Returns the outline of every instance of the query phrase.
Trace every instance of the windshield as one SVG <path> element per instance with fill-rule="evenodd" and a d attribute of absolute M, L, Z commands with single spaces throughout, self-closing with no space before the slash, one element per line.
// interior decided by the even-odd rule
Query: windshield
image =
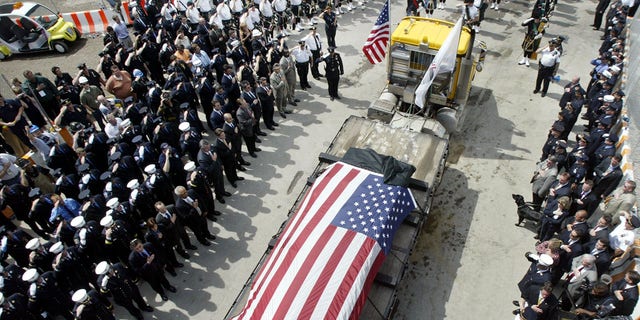
<path fill-rule="evenodd" d="M 56 23 L 59 17 L 52 11 L 46 7 L 41 5 L 37 4 L 28 12 L 28 16 L 40 24 L 46 29 L 48 29 Z"/>

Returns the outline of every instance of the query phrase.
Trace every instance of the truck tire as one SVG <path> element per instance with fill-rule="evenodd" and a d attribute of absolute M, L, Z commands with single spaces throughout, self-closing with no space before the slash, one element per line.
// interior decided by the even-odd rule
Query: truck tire
<path fill-rule="evenodd" d="M 56 52 L 60 53 L 64 53 L 68 52 L 69 49 L 66 43 L 63 42 L 65 41 L 54 41 L 51 46 Z"/>

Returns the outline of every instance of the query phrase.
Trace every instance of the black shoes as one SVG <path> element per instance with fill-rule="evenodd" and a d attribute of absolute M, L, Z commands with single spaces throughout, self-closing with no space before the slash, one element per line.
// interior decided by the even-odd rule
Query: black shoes
<path fill-rule="evenodd" d="M 291 110 L 285 110 L 284 113 L 289 114 L 293 113 L 292 112 Z"/>
<path fill-rule="evenodd" d="M 177 262 L 179 263 L 175 263 L 174 266 L 176 268 L 180 268 L 184 267 L 184 264 Z"/>
<path fill-rule="evenodd" d="M 182 257 L 185 259 L 190 259 L 190 255 L 185 251 L 183 250 L 177 250 L 177 253 Z M 192 250 L 198 249 L 195 247 L 194 247 L 195 249 Z"/>
<path fill-rule="evenodd" d="M 213 214 L 217 216 L 223 215 L 222 214 L 220 211 L 214 210 Z"/>
<path fill-rule="evenodd" d="M 513 300 L 512 303 L 514 306 L 519 307 L 520 307 L 520 305 L 519 301 L 515 300 Z"/>
<path fill-rule="evenodd" d="M 214 214 L 207 214 L 206 218 L 211 221 L 213 222 L 217 222 L 217 218 L 214 216 L 212 215 Z"/>
<path fill-rule="evenodd" d="M 536 94 L 540 91 L 536 89 L 536 90 L 533 91 L 534 94 Z"/>
<path fill-rule="evenodd" d="M 266 128 L 270 130 L 274 130 L 276 129 L 272 126 Z"/>
<path fill-rule="evenodd" d="M 220 203 L 224 204 L 227 202 L 224 200 L 225 199 L 221 197 L 217 199 Z"/>
<path fill-rule="evenodd" d="M 254 153 L 250 153 L 250 156 L 254 158 L 257 158 L 257 155 Z"/>
<path fill-rule="evenodd" d="M 223 195 L 228 197 L 232 195 L 231 193 L 225 191 L 223 194 Z"/>
<path fill-rule="evenodd" d="M 203 245 L 209 247 L 211 244 L 208 240 L 204 239 L 202 239 L 198 241 Z"/>
<path fill-rule="evenodd" d="M 240 165 L 244 165 L 248 166 L 252 164 L 251 163 L 244 160 L 243 159 L 240 163 Z"/>
<path fill-rule="evenodd" d="M 285 114 L 285 112 L 281 112 L 279 113 L 282 118 L 286 119 L 287 118 Z"/>
<path fill-rule="evenodd" d="M 263 150 L 260 148 L 255 148 L 254 152 L 255 150 L 255 152 L 259 152 Z"/>
<path fill-rule="evenodd" d="M 520 309 L 515 309 L 517 310 L 513 310 L 512 313 L 514 315 L 519 315 L 520 313 Z"/>
<path fill-rule="evenodd" d="M 236 181 L 241 181 L 246 179 L 243 177 L 238 177 L 237 176 Z"/>
<path fill-rule="evenodd" d="M 256 143 L 261 143 L 262 141 L 262 140 L 256 137 L 255 139 Z"/>
<path fill-rule="evenodd" d="M 163 301 L 168 301 L 168 296 L 165 294 L 161 294 L 161 297 Z"/>
<path fill-rule="evenodd" d="M 231 185 L 233 188 L 237 188 L 237 184 L 234 182 L 232 182 Z"/>
<path fill-rule="evenodd" d="M 166 288 L 168 291 L 173 293 L 177 292 L 177 290 L 174 286 L 170 286 Z"/>
<path fill-rule="evenodd" d="M 546 92 L 542 92 L 541 95 L 541 97 L 545 97 L 546 96 Z"/>
<path fill-rule="evenodd" d="M 145 306 L 144 306 L 141 308 L 139 308 L 143 311 L 148 312 L 153 312 L 154 309 L 151 306 L 147 305 Z"/>
<path fill-rule="evenodd" d="M 330 97 L 330 101 L 334 101 L 334 97 Z"/>
<path fill-rule="evenodd" d="M 274 122 L 272 125 L 272 126 L 277 127 L 279 126 L 279 124 Z"/>
<path fill-rule="evenodd" d="M 186 249 L 191 250 L 197 250 L 197 247 L 193 245 L 189 244 L 191 245 L 185 246 Z"/>
<path fill-rule="evenodd" d="M 258 132 L 257 134 L 261 136 L 267 136 L 267 134 L 263 132 Z"/>
<path fill-rule="evenodd" d="M 293 106 L 297 106 L 297 103 L 294 101 L 289 101 L 288 103 Z"/>
<path fill-rule="evenodd" d="M 168 273 L 173 277 L 177 277 L 177 272 L 176 274 L 175 270 L 167 270 Z"/>
<path fill-rule="evenodd" d="M 246 168 L 245 168 L 241 166 L 240 165 L 237 169 L 240 171 L 246 171 Z"/>
<path fill-rule="evenodd" d="M 216 238 L 216 236 L 211 234 L 207 235 L 205 237 L 210 240 L 215 240 Z"/>

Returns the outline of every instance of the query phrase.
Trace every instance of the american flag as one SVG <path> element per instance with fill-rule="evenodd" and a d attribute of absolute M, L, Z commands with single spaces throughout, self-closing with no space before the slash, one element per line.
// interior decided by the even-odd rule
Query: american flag
<path fill-rule="evenodd" d="M 382 175 L 339 162 L 327 168 L 308 191 L 297 212 L 291 219 L 278 240 L 276 245 L 256 276 L 247 302 L 242 311 L 235 319 L 338 319 L 357 318 L 363 307 L 371 284 L 385 257 L 389 253 L 395 232 L 404 219 L 416 206 L 413 196 L 407 188 L 384 184 Z"/>
<path fill-rule="evenodd" d="M 389 0 L 387 0 L 370 33 L 363 47 L 363 52 L 371 64 L 376 64 L 382 62 L 385 57 L 387 44 L 389 40 L 390 29 L 389 22 Z"/>

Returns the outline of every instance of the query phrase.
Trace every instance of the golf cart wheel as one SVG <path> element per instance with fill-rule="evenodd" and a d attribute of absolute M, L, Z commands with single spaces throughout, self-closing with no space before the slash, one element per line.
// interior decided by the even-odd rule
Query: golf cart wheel
<path fill-rule="evenodd" d="M 64 53 L 68 52 L 68 48 L 67 44 L 62 41 L 55 41 L 52 43 L 52 47 L 56 52 L 60 53 Z"/>

